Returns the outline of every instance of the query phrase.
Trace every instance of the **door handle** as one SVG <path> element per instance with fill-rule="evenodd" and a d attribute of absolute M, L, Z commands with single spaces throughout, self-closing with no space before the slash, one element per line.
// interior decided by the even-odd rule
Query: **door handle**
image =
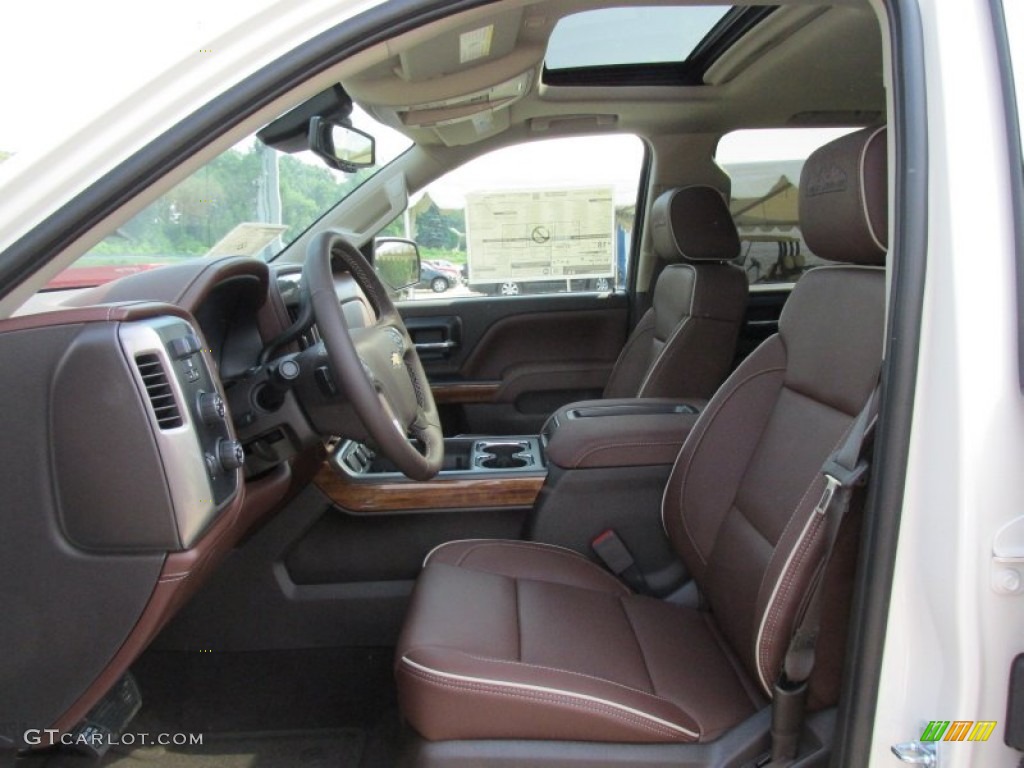
<path fill-rule="evenodd" d="M 418 352 L 446 352 L 454 349 L 457 345 L 453 340 L 446 340 L 445 341 L 435 342 L 425 342 L 415 343 L 415 347 Z"/>

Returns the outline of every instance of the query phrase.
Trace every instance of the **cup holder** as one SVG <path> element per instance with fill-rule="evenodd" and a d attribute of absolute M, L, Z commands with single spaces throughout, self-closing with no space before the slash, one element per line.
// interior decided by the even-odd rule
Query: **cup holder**
<path fill-rule="evenodd" d="M 506 442 L 496 443 L 481 443 L 477 445 L 477 465 L 486 469 L 514 469 L 526 467 L 532 463 L 529 444 L 524 442 Z"/>

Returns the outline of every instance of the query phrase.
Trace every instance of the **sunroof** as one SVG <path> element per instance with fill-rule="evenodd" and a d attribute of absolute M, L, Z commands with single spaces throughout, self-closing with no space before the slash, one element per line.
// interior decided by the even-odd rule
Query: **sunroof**
<path fill-rule="evenodd" d="M 731 8 L 727 6 L 644 6 L 604 8 L 576 13 L 559 20 L 550 36 L 545 63 L 547 71 L 630 65 L 683 63 Z"/>

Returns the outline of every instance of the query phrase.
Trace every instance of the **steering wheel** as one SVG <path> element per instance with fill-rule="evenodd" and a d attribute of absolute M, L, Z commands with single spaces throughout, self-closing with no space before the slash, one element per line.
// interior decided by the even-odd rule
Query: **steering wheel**
<path fill-rule="evenodd" d="M 440 420 L 432 393 L 413 341 L 379 277 L 358 249 L 339 231 L 326 231 L 318 235 L 309 245 L 304 267 L 314 315 L 326 352 L 329 370 L 340 388 L 347 396 L 367 431 L 378 447 L 406 476 L 416 480 L 428 480 L 437 474 L 442 465 L 444 444 Z M 368 298 L 377 316 L 375 322 L 365 328 L 349 328 L 335 290 L 332 257 L 342 264 Z M 409 436 L 420 439 L 425 448 L 423 453 L 409 440 Z"/>

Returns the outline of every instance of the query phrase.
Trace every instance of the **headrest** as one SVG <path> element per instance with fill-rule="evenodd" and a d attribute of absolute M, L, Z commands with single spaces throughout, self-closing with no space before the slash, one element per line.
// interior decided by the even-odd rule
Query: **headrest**
<path fill-rule="evenodd" d="M 805 163 L 801 174 L 799 209 L 801 231 L 806 244 L 814 254 L 828 260 L 861 264 L 884 264 L 887 250 L 888 219 L 886 127 L 862 129 L 833 141 L 812 153 Z"/>
<path fill-rule="evenodd" d="M 711 186 L 697 185 L 669 190 L 660 195 L 653 204 L 651 215 L 654 248 L 658 256 L 669 262 L 685 261 L 727 261 L 738 257 L 740 250 L 739 238 L 730 212 L 721 193 Z"/>

